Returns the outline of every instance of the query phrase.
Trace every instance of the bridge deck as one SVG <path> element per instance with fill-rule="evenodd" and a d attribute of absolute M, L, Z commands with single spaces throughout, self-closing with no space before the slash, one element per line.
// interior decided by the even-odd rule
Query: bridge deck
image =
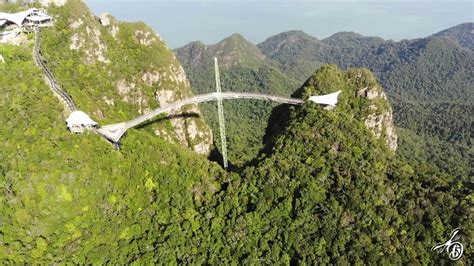
<path fill-rule="evenodd" d="M 220 93 L 214 92 L 216 93 L 211 93 L 194 96 L 186 99 L 163 106 L 145 114 L 139 116 L 131 120 L 121 123 L 103 126 L 97 130 L 97 132 L 113 142 L 118 142 L 125 132 L 130 128 L 132 128 L 163 113 L 170 112 L 182 108 L 183 106 L 222 99 L 222 100 L 233 99 L 252 99 L 273 101 L 286 104 L 299 105 L 303 104 L 305 102 L 300 99 L 256 93 L 234 92 L 224 92 Z"/>

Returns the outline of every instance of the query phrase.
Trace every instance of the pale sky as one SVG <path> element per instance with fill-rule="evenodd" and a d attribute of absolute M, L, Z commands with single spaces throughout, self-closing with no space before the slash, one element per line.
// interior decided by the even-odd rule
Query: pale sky
<path fill-rule="evenodd" d="M 100 0 L 84 0 L 95 14 L 99 14 L 105 12 L 109 12 L 120 20 L 131 21 L 144 21 L 160 34 L 171 48 L 176 48 L 184 45 L 189 42 L 199 40 L 207 44 L 215 43 L 234 33 L 240 33 L 248 40 L 256 44 L 275 34 L 290 30 L 302 30 L 318 39 L 322 39 L 340 31 L 353 31 L 368 36 L 377 36 L 387 39 L 397 40 L 424 37 L 461 23 L 474 21 L 474 1 L 456 0 L 420 0 L 416 1 L 400 0 L 383 0 L 379 1 L 355 0 L 338 0 L 334 1 L 310 0 L 239 0 L 120 0 L 116 1 Z"/>

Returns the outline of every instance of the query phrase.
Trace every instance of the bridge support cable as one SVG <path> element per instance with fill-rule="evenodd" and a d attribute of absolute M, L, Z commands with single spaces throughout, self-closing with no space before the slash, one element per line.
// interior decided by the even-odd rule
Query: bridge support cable
<path fill-rule="evenodd" d="M 223 164 L 224 168 L 228 168 L 227 147 L 226 135 L 225 122 L 224 111 L 223 106 L 223 102 L 221 97 L 219 97 L 218 99 L 217 97 L 218 113 L 219 124 L 221 143 L 221 151 L 223 159 Z M 215 68 L 216 90 L 219 95 L 220 94 L 222 93 L 220 81 L 219 69 L 218 64 L 217 58 L 216 57 L 214 58 L 215 64 Z"/>

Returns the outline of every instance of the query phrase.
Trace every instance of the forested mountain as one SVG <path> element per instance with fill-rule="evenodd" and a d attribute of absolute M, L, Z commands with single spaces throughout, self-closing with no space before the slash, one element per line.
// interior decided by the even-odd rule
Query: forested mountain
<path fill-rule="evenodd" d="M 387 89 L 389 96 L 397 100 L 414 100 L 431 101 L 435 100 L 472 102 L 474 95 L 465 93 L 473 87 L 474 81 L 471 74 L 474 67 L 474 54 L 464 49 L 457 43 L 450 38 L 434 37 L 396 42 L 390 41 L 383 41 L 379 38 L 367 37 L 352 33 L 339 33 L 321 41 L 297 31 L 284 33 L 271 37 L 262 43 L 258 45 L 266 56 L 279 63 L 285 71 L 295 77 L 299 77 L 301 83 L 312 72 L 314 67 L 324 63 L 334 63 L 343 68 L 354 67 L 366 67 L 374 71 L 381 82 Z M 469 97 L 458 97 L 464 95 Z"/>
<path fill-rule="evenodd" d="M 160 36 L 142 22 L 130 23 L 117 21 L 111 14 L 103 14 L 96 18 L 81 1 L 74 0 L 63 8 L 59 9 L 51 8 L 52 14 L 58 17 L 53 30 L 45 30 L 42 34 L 40 47 L 51 71 L 56 74 L 58 82 L 67 89 L 79 107 L 92 114 L 93 119 L 102 125 L 126 121 L 158 107 L 192 95 L 189 82 L 182 67 Z M 207 156 L 212 146 L 212 133 L 201 117 L 197 106 L 189 106 L 170 120 L 163 121 L 152 125 L 154 133 L 173 143 L 178 143 Z M 98 100 L 91 101 L 91 96 Z M 184 113 L 193 115 L 179 115 Z"/>
<path fill-rule="evenodd" d="M 216 44 L 207 46 L 199 42 L 193 42 L 179 49 L 176 55 L 185 68 L 186 73 L 192 84 L 194 93 L 205 93 L 215 91 L 214 66 L 214 57 L 218 57 L 223 91 L 267 92 L 271 91 L 279 95 L 290 95 L 300 84 L 294 79 L 288 78 L 278 67 L 264 56 L 257 47 L 246 40 L 240 34 L 235 34 Z M 265 126 L 268 122 L 271 111 L 275 105 L 267 102 L 242 100 L 243 101 L 224 102 L 229 147 L 231 147 L 230 159 L 232 164 L 241 165 L 255 157 L 263 146 L 261 138 L 265 133 Z M 211 126 L 214 132 L 218 132 L 217 111 L 215 104 L 203 104 L 201 108 L 207 123 Z M 220 143 L 219 135 L 215 134 L 215 143 Z"/>
<path fill-rule="evenodd" d="M 296 78 L 299 82 L 303 82 L 306 78 L 312 74 L 314 70 L 325 63 L 320 60 L 314 60 L 322 55 L 327 54 L 329 46 L 323 43 L 319 40 L 301 31 L 288 31 L 268 38 L 265 42 L 258 44 L 258 46 L 265 55 L 270 59 L 279 64 L 281 69 L 288 75 Z M 184 67 L 188 67 L 185 64 Z"/>
<path fill-rule="evenodd" d="M 322 40 L 323 43 L 326 44 L 339 47 L 344 47 L 348 48 L 352 47 L 367 48 L 382 44 L 385 40 L 379 37 L 367 37 L 357 33 L 353 32 L 338 32 L 325 39 Z"/>
<path fill-rule="evenodd" d="M 466 48 L 471 44 L 473 23 L 465 23 L 425 38 L 396 42 L 376 37 L 367 37 L 351 32 L 339 32 L 321 41 L 301 31 L 291 31 L 278 34 L 257 45 L 269 66 L 279 70 L 279 80 L 303 82 L 317 69 L 325 63 L 335 64 L 344 69 L 355 67 L 365 67 L 373 71 L 384 87 L 394 106 L 396 125 L 407 130 L 401 130 L 401 146 L 414 142 L 414 138 L 420 137 L 416 148 L 418 153 L 423 153 L 432 163 L 453 174 L 467 176 L 469 172 L 468 154 L 472 154 L 472 116 L 474 109 L 474 52 Z M 223 87 L 230 87 L 240 90 L 246 87 L 245 78 L 235 78 L 237 72 L 232 69 L 226 69 L 223 74 L 235 77 L 232 81 L 223 82 Z M 188 64 L 189 55 L 182 48 L 175 50 L 187 73 L 195 73 L 201 71 L 201 67 Z M 202 83 L 211 86 L 212 75 L 190 75 L 190 80 L 194 91 L 198 91 Z M 276 85 L 268 86 L 262 82 L 259 89 L 268 92 L 290 94 L 296 87 L 286 86 L 287 90 L 275 90 Z M 215 119 L 210 113 L 203 113 L 215 131 Z M 402 156 L 409 158 L 412 146 L 401 149 Z M 249 138 L 254 143 L 259 141 L 263 142 L 261 135 L 252 134 Z M 455 119 L 461 126 L 452 126 Z M 233 108 L 227 108 L 226 112 L 233 112 Z M 259 126 L 263 128 L 268 127 L 267 123 Z M 211 62 L 211 57 L 216 55 L 211 55 L 206 60 Z M 242 68 L 252 71 L 243 64 Z M 243 71 L 239 69 L 239 77 Z"/>
<path fill-rule="evenodd" d="M 393 151 L 396 135 L 393 124 L 391 104 L 376 76 L 366 69 L 341 70 L 336 65 L 325 65 L 309 75 L 300 86 L 264 54 L 255 60 L 256 51 L 239 53 L 250 57 L 236 65 L 223 63 L 223 83 L 239 88 L 244 81 L 249 90 L 268 91 L 277 87 L 277 92 L 306 100 L 308 96 L 341 90 L 338 106 L 332 109 L 309 102 L 295 108 L 282 105 L 259 114 L 257 105 L 243 105 L 233 111 L 248 115 L 251 111 L 275 121 L 273 130 L 269 130 L 264 148 L 244 166 L 227 171 L 207 158 L 206 150 L 210 143 L 210 132 L 195 106 L 178 113 L 164 115 L 127 132 L 119 151 L 92 130 L 80 135 L 68 133 L 64 121 L 68 114 L 49 88 L 42 71 L 33 58 L 34 32 L 20 34 L 18 44 L 0 44 L 0 129 L 0 265 L 47 264 L 114 264 L 216 265 L 303 264 L 355 264 L 396 265 L 401 264 L 444 265 L 450 262 L 447 252 L 440 254 L 430 250 L 434 244 L 446 241 L 454 228 L 461 228 L 464 255 L 457 262 L 462 265 L 471 265 L 474 233 L 472 229 L 473 202 L 471 178 L 461 174 L 459 178 L 430 166 L 422 155 L 404 157 Z M 152 108 L 192 95 L 189 85 L 179 63 L 160 37 L 142 23 L 119 22 L 110 15 L 94 16 L 81 0 L 68 0 L 64 5 L 44 7 L 55 20 L 54 27 L 41 29 L 41 53 L 58 83 L 70 94 L 78 106 L 103 125 L 129 119 Z M 440 132 L 435 124 L 421 128 L 413 138 L 402 139 L 402 143 L 431 134 L 464 142 L 470 135 L 454 133 L 465 126 L 464 121 L 450 121 L 449 130 Z M 447 119 L 459 110 L 457 104 L 442 115 L 434 116 L 430 111 L 416 119 Z M 32 6 L 0 5 L 0 10 L 10 12 Z M 239 127 L 241 136 L 266 128 L 245 128 Z M 241 36 L 233 36 L 230 45 L 243 45 Z M 204 69 L 210 72 L 210 79 L 201 83 L 212 88 L 212 69 Z M 417 141 L 399 146 L 398 150 L 422 143 Z M 247 67 L 236 68 L 248 61 Z"/>
<path fill-rule="evenodd" d="M 368 71 L 353 68 L 345 73 L 333 66 L 324 66 L 311 76 L 299 91 L 303 95 L 321 94 L 330 92 L 337 88 L 343 90 L 340 103 L 334 111 L 327 111 L 311 104 L 290 111 L 290 121 L 281 134 L 271 141 L 267 153 L 263 155 L 251 166 L 244 169 L 242 177 L 232 181 L 217 208 L 220 215 L 230 217 L 221 237 L 215 239 L 215 246 L 223 246 L 220 254 L 211 254 L 212 262 L 217 262 L 230 255 L 237 257 L 242 264 L 325 264 L 348 265 L 362 261 L 366 264 L 382 265 L 417 264 L 445 264 L 438 257 L 431 261 L 430 244 L 447 224 L 457 224 L 473 234 L 469 223 L 472 218 L 472 196 L 469 189 L 463 181 L 435 171 L 422 162 L 412 166 L 394 158 L 383 143 L 374 138 L 362 121 L 370 109 L 370 99 L 359 96 L 361 90 L 378 86 L 372 74 Z"/>
<path fill-rule="evenodd" d="M 472 23 L 464 23 L 453 27 L 439 32 L 433 35 L 435 37 L 440 37 L 445 36 L 457 42 L 462 46 L 471 50 L 472 51 L 474 51 L 474 24 Z"/>
<path fill-rule="evenodd" d="M 183 63 L 191 66 L 195 68 L 202 68 L 208 66 L 213 66 L 215 62 L 207 60 L 210 57 L 219 57 L 221 66 L 224 67 L 230 67 L 239 65 L 251 68 L 255 68 L 265 63 L 265 57 L 256 46 L 244 39 L 242 35 L 238 34 L 234 34 L 213 45 L 207 46 L 200 42 L 199 41 L 190 43 L 181 49 L 181 54 L 183 54 Z"/>
<path fill-rule="evenodd" d="M 190 109 L 197 115 L 172 119 L 159 119 L 141 129 L 131 130 L 122 141 L 122 151 L 115 151 L 112 144 L 92 132 L 81 135 L 73 135 L 66 129 L 65 118 L 69 115 L 47 85 L 43 73 L 33 59 L 34 33 L 19 35 L 20 45 L 0 44 L 0 54 L 4 60 L 0 64 L 0 264 L 102 264 L 106 263 L 123 264 L 133 261 L 151 262 L 182 245 L 191 246 L 187 234 L 191 232 L 189 221 L 195 218 L 201 202 L 211 200 L 213 194 L 217 193 L 226 175 L 220 166 L 207 160 L 207 154 L 212 141 L 210 130 L 200 117 L 196 107 Z M 119 22 L 109 15 L 95 17 L 81 0 L 70 0 L 64 6 L 47 8 L 47 12 L 56 19 L 54 27 L 41 29 L 40 50 L 60 86 L 70 94 L 78 107 L 89 114 L 102 125 L 124 121 L 165 103 L 191 95 L 191 90 L 178 61 L 160 38 L 146 24 Z M 32 6 L 0 5 L 0 11 L 15 12 Z"/>

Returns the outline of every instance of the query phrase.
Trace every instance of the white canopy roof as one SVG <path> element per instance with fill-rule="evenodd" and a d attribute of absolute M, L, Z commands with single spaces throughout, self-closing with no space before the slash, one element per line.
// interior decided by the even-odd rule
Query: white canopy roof
<path fill-rule="evenodd" d="M 73 111 L 66 120 L 67 126 L 68 127 L 76 126 L 81 125 L 90 126 L 94 126 L 98 124 L 93 120 L 85 113 L 81 111 Z"/>
<path fill-rule="evenodd" d="M 20 27 L 25 19 L 32 14 L 31 19 L 34 21 L 41 21 L 49 19 L 53 19 L 51 17 L 45 14 L 39 9 L 35 8 L 32 8 L 27 10 L 12 14 L 13 13 L 8 13 L 0 12 L 0 25 L 2 25 L 7 21 L 9 21 L 15 24 Z M 5 22 L 1 23 L 4 19 Z"/>
<path fill-rule="evenodd" d="M 46 20 L 50 20 L 53 19 L 49 16 L 41 12 L 36 12 L 32 14 L 30 14 L 27 18 L 28 20 L 37 22 L 41 22 Z"/>
<path fill-rule="evenodd" d="M 314 102 L 318 104 L 330 105 L 331 106 L 336 106 L 336 105 L 338 101 L 338 96 L 341 92 L 341 90 L 338 91 L 330 94 L 318 96 L 311 96 L 307 99 Z"/>

